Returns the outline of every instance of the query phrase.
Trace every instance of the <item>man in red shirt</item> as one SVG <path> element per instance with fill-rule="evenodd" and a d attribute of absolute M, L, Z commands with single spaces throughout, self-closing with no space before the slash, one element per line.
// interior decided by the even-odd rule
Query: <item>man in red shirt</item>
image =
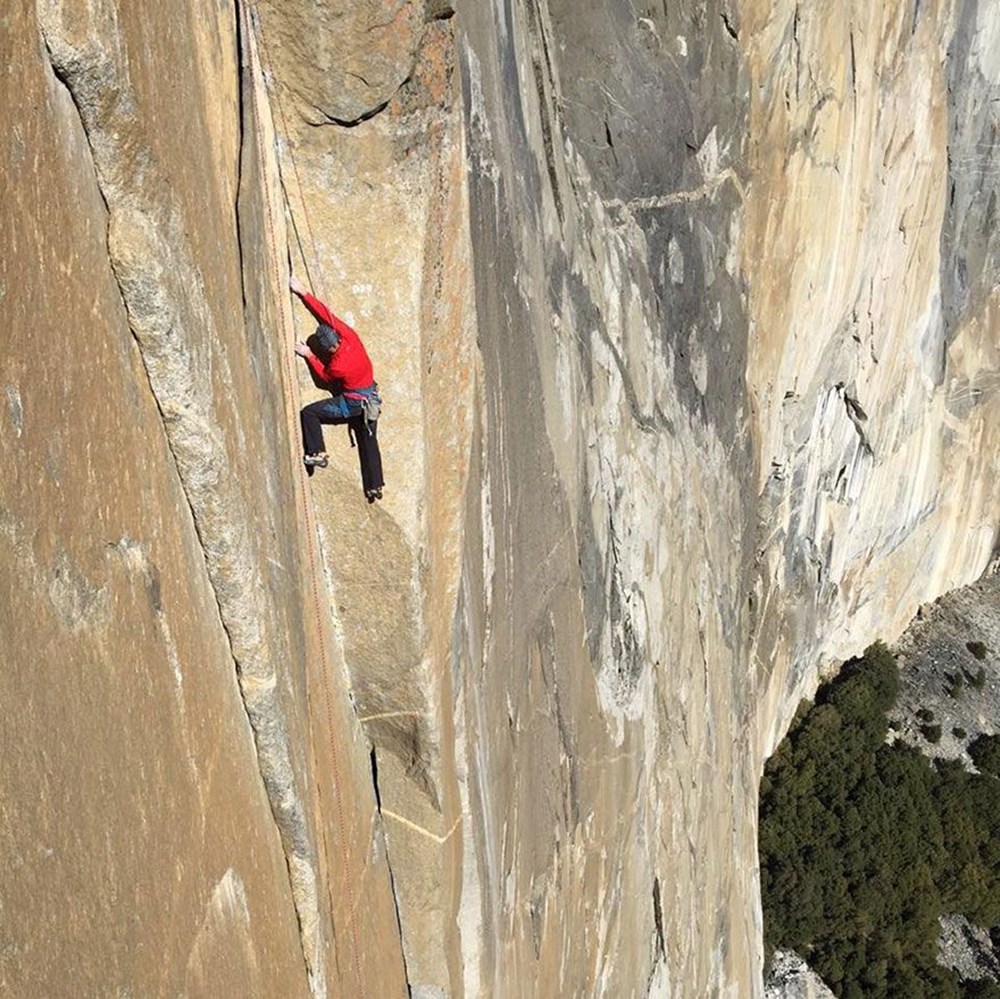
<path fill-rule="evenodd" d="M 377 407 L 380 402 L 374 380 L 372 363 L 358 334 L 347 324 L 331 312 L 328 307 L 308 292 L 301 282 L 292 276 L 290 286 L 319 324 L 314 335 L 295 344 L 294 351 L 308 363 L 316 381 L 331 392 L 331 397 L 305 406 L 300 413 L 303 437 L 304 461 L 311 471 L 315 467 L 327 467 L 328 460 L 323 437 L 322 424 L 349 424 L 358 443 L 365 494 L 370 503 L 381 498 L 383 484 L 380 455 L 377 442 Z"/>

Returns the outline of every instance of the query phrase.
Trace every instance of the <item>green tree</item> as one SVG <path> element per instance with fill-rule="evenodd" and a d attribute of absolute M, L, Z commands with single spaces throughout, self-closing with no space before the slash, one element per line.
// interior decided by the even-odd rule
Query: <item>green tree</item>
<path fill-rule="evenodd" d="M 995 777 L 1000 776 L 1000 736 L 983 734 L 976 738 L 968 747 L 969 754 L 978 769 Z"/>
<path fill-rule="evenodd" d="M 895 662 L 884 646 L 872 646 L 861 660 L 847 664 L 839 677 L 818 692 L 815 707 L 798 713 L 796 723 L 767 765 L 760 789 L 760 855 L 766 943 L 802 952 L 838 996 L 960 999 L 969 992 L 952 972 L 936 965 L 939 916 L 958 911 L 984 926 L 1000 925 L 1000 782 L 990 775 L 995 744 L 977 739 L 985 776 L 970 775 L 958 764 L 933 765 L 918 751 L 900 743 L 886 746 L 887 716 L 899 689 Z"/>

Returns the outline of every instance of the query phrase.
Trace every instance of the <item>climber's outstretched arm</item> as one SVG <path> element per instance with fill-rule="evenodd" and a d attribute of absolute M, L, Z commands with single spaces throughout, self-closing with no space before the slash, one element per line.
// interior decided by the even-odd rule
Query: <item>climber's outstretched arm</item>
<path fill-rule="evenodd" d="M 329 309 L 326 305 L 309 293 L 303 284 L 293 276 L 290 280 L 289 285 L 292 292 L 300 298 L 317 322 L 324 324 L 340 332 L 341 322 Z"/>

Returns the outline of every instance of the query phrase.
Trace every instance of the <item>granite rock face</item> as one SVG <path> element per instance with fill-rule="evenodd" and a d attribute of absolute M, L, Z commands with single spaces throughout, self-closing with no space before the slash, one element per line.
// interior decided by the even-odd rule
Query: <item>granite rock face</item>
<path fill-rule="evenodd" d="M 286 288 L 283 216 L 273 211 L 277 173 L 268 176 L 269 121 L 259 113 L 238 10 L 223 4 L 204 20 L 194 7 L 19 1 L 4 12 L 4 178 L 11 192 L 3 251 L 5 464 L 2 512 L 4 695 L 4 940 L 0 978 L 4 994 L 322 995 L 355 992 L 354 981 L 399 992 L 405 977 L 366 744 L 349 705 L 307 528 L 313 515 L 288 445 L 294 423 L 281 391 L 291 330 Z"/>
<path fill-rule="evenodd" d="M 932 605 L 924 606 L 894 648 L 900 668 L 900 694 L 891 716 L 895 737 L 913 746 L 930 758 L 959 760 L 968 768 L 974 768 L 967 747 L 981 735 L 1000 735 L 1000 575 L 993 571 L 969 586 L 950 592 Z M 932 743 L 927 737 L 928 719 L 941 730 L 938 740 Z"/>
<path fill-rule="evenodd" d="M 941 933 L 938 943 L 938 963 L 955 970 L 963 980 L 976 980 L 987 979 L 996 982 L 1000 977 L 1000 962 L 994 948 L 988 931 L 973 925 L 965 918 L 959 915 L 940 918 Z"/>
<path fill-rule="evenodd" d="M 0 513 L 4 804 L 0 992 L 60 994 L 71 979 L 93 994 L 742 996 L 763 994 L 755 802 L 762 762 L 822 673 L 875 638 L 895 639 L 920 604 L 981 574 L 993 549 L 997 520 L 996 100 L 1000 97 L 1000 14 L 976 0 L 889 0 L 877 5 L 714 0 L 632 5 L 541 0 L 124 4 L 110 0 L 15 0 L 2 17 L 5 205 L 0 291 L 4 330 Z M 382 391 L 386 500 L 367 506 L 344 431 L 328 429 L 332 466 L 307 480 L 298 464 L 297 406 L 321 394 L 293 363 L 291 343 L 311 330 L 284 290 L 293 270 L 365 337 Z"/>
<path fill-rule="evenodd" d="M 764 999 L 832 999 L 834 994 L 797 954 L 787 952 L 776 952 L 772 959 L 770 973 L 765 983 Z"/>
<path fill-rule="evenodd" d="M 846 658 L 875 634 L 895 638 L 922 601 L 978 576 L 989 560 L 995 538 L 996 500 L 987 487 L 996 463 L 996 265 L 994 140 L 995 120 L 986 108 L 998 94 L 996 14 L 978 3 L 886 4 L 853 8 L 850 18 L 788 3 L 744 23 L 754 40 L 750 56 L 763 67 L 751 119 L 751 164 L 761 181 L 752 185 L 743 245 L 759 249 L 750 297 L 754 335 L 748 377 L 759 441 L 761 619 L 754 653 L 774 663 L 760 716 L 764 749 L 772 748 L 801 692 L 815 682 L 797 663 Z"/>

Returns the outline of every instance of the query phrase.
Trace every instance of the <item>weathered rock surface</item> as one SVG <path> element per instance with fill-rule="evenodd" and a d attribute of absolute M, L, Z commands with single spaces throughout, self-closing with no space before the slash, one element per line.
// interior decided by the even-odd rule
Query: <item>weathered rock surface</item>
<path fill-rule="evenodd" d="M 892 718 L 894 735 L 916 747 L 931 758 L 961 759 L 968 768 L 973 766 L 967 751 L 969 744 L 982 734 L 1000 734 L 1000 576 L 991 573 L 969 586 L 953 591 L 933 604 L 923 607 L 895 647 L 900 668 L 900 694 Z M 930 725 L 940 729 L 939 741 L 930 742 L 922 730 Z"/>
<path fill-rule="evenodd" d="M 753 92 L 750 151 L 753 174 L 743 239 L 757 256 L 750 291 L 753 329 L 748 381 L 757 416 L 761 501 L 761 620 L 754 654 L 774 663 L 760 714 L 765 751 L 774 745 L 801 690 L 813 687 L 816 678 L 796 665 L 852 655 L 873 635 L 898 636 L 921 602 L 980 575 L 996 539 L 996 499 L 991 489 L 997 450 L 996 236 L 989 205 L 995 200 L 994 121 L 986 107 L 998 93 L 997 14 L 974 2 L 851 6 L 850 14 L 790 3 L 766 6 L 742 23 L 761 76 Z"/>
<path fill-rule="evenodd" d="M 107 0 L 15 0 L 2 15 L 5 201 L 0 293 L 4 330 L 0 513 L 4 733 L 0 982 L 11 994 L 60 993 L 74 974 L 90 994 L 459 995 L 743 996 L 763 994 L 755 819 L 761 763 L 820 674 L 876 637 L 895 638 L 920 604 L 982 573 L 995 543 L 998 448 L 995 103 L 1000 94 L 1000 14 L 972 0 L 830 5 L 696 0 L 671 5 L 512 0 L 452 5 L 432 0 L 128 4 Z M 307 481 L 299 470 L 296 407 L 317 390 L 290 363 L 294 321 L 286 289 L 289 264 L 365 337 L 386 402 L 381 434 L 388 486 L 384 503 L 366 506 L 343 432 L 328 435 L 333 465 Z"/>
<path fill-rule="evenodd" d="M 964 916 L 947 916 L 940 919 L 941 931 L 938 959 L 939 963 L 956 971 L 963 980 L 991 979 L 995 981 L 1000 980 L 1000 963 L 988 932 L 971 924 Z"/>
<path fill-rule="evenodd" d="M 831 999 L 835 995 L 795 952 L 779 952 L 774 953 L 771 963 L 770 973 L 765 983 L 764 999 Z"/>
<path fill-rule="evenodd" d="M 11 59 L 5 66 L 3 106 L 13 122 L 2 154 L 15 201 L 4 234 L 5 412 L 3 510 L 5 702 L 4 945 L 0 976 L 7 994 L 358 994 L 354 981 L 399 992 L 404 976 L 365 743 L 348 707 L 324 605 L 312 597 L 318 568 L 309 558 L 309 501 L 296 485 L 280 371 L 291 330 L 275 307 L 286 281 L 267 218 L 276 193 L 255 140 L 269 125 L 255 115 L 249 69 L 241 89 L 236 10 L 224 7 L 203 21 L 193 7 L 123 8 L 101 3 L 17 3 L 3 18 Z"/>

